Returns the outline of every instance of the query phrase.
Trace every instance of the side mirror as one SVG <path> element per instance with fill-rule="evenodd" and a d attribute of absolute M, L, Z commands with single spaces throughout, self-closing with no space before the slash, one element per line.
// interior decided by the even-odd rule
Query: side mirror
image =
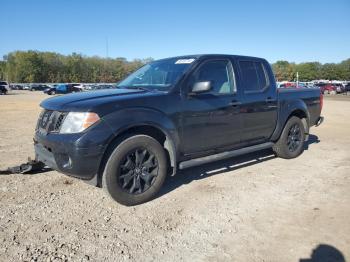
<path fill-rule="evenodd" d="M 206 92 L 211 90 L 212 86 L 211 87 L 211 82 L 209 81 L 204 81 L 202 82 L 196 82 L 193 86 L 191 92 L 195 94 Z"/>

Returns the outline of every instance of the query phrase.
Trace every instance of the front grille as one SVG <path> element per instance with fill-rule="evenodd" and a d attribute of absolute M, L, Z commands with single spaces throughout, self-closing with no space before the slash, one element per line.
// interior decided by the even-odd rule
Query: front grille
<path fill-rule="evenodd" d="M 42 132 L 46 133 L 55 132 L 59 132 L 60 129 L 67 114 L 68 113 L 63 112 L 48 110 L 43 110 L 40 115 L 38 120 L 37 127 L 36 129 Z"/>
<path fill-rule="evenodd" d="M 66 113 L 56 112 L 59 114 L 57 118 L 56 119 L 53 130 L 53 132 L 59 132 L 60 129 L 67 114 Z"/>

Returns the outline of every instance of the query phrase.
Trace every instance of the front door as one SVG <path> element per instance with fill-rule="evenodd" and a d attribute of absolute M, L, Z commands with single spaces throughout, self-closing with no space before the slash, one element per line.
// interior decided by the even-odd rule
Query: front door
<path fill-rule="evenodd" d="M 241 120 L 239 112 L 239 102 L 233 68 L 231 62 L 226 59 L 205 60 L 192 74 L 187 82 L 189 89 L 197 82 L 210 81 L 212 89 L 206 93 L 194 94 L 189 94 L 184 97 L 182 107 L 182 150 L 185 155 L 198 153 L 202 154 L 208 151 L 217 151 L 221 148 L 234 145 L 240 143 Z"/>

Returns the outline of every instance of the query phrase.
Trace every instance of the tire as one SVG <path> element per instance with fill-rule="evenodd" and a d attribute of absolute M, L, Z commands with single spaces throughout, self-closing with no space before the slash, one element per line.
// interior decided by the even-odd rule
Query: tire
<path fill-rule="evenodd" d="M 49 94 L 51 95 L 55 95 L 56 94 L 55 91 L 53 91 Z"/>
<path fill-rule="evenodd" d="M 148 201 L 154 198 L 164 183 L 167 173 L 167 158 L 164 149 L 156 139 L 146 135 L 135 135 L 127 138 L 120 143 L 111 153 L 105 166 L 102 179 L 102 186 L 114 200 L 121 204 L 128 206 L 137 205 Z M 136 154 L 139 156 L 137 160 Z"/>
<path fill-rule="evenodd" d="M 304 150 L 305 133 L 305 129 L 301 119 L 293 115 L 287 122 L 278 141 L 274 144 L 273 149 L 274 153 L 279 157 L 286 159 L 290 159 L 295 158 L 301 154 Z"/>

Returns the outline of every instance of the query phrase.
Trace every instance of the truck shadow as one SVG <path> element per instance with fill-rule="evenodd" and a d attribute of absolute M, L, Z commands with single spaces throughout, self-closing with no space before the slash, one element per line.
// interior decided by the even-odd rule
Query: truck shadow
<path fill-rule="evenodd" d="M 160 192 L 157 197 L 160 197 L 170 192 L 183 185 L 188 184 L 195 180 L 205 179 L 211 176 L 220 174 L 240 169 L 246 167 L 261 163 L 276 158 L 271 148 L 259 151 L 237 157 L 218 161 L 206 164 L 196 167 L 189 168 L 184 170 L 179 170 L 175 176 L 168 176 Z M 308 150 L 311 144 L 316 144 L 320 142 L 319 138 L 315 135 L 310 134 L 309 139 L 307 143 L 305 143 L 305 150 Z"/>
<path fill-rule="evenodd" d="M 318 136 L 311 134 L 310 133 L 308 142 L 304 144 L 304 150 L 308 150 L 309 149 L 309 145 L 314 144 L 318 144 L 320 141 L 318 137 Z"/>
<path fill-rule="evenodd" d="M 344 262 L 346 261 L 344 256 L 341 251 L 334 247 L 330 245 L 324 244 L 320 244 L 313 250 L 310 258 L 300 259 L 299 262 Z"/>

